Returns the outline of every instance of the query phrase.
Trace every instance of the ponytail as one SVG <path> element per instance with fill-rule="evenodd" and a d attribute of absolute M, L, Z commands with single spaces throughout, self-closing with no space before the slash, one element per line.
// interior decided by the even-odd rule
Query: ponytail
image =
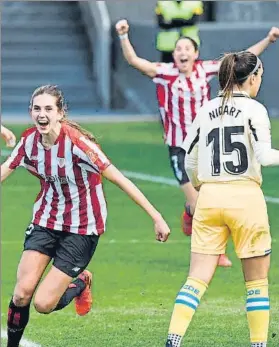
<path fill-rule="evenodd" d="M 83 128 L 77 123 L 73 121 L 68 119 L 64 116 L 61 121 L 62 124 L 65 124 L 77 130 L 87 138 L 91 141 L 97 144 L 99 144 L 98 143 L 95 137 L 88 131 Z"/>
<path fill-rule="evenodd" d="M 236 59 L 236 54 L 227 54 L 229 55 L 225 56 L 226 60 L 223 69 L 222 74 L 225 74 L 227 77 L 224 88 L 222 90 L 222 94 L 221 115 L 223 115 L 225 106 L 232 97 L 233 93 L 233 90 L 236 78 L 234 70 L 234 67 Z M 224 61 L 223 59 L 222 63 L 223 65 Z M 220 80 L 220 75 L 219 78 Z"/>
<path fill-rule="evenodd" d="M 240 86 L 247 80 L 249 76 L 254 74 L 257 75 L 258 71 L 261 66 L 261 62 L 259 58 L 254 54 L 248 51 L 242 52 L 225 54 L 221 61 L 219 73 L 219 82 L 221 91 L 220 96 L 222 97 L 221 112 L 221 116 L 224 112 L 225 106 L 228 102 L 233 96 L 234 86 L 242 87 Z"/>

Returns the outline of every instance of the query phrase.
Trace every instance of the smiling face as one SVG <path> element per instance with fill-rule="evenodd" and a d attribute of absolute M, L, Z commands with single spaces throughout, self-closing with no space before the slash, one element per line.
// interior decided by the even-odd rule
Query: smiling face
<path fill-rule="evenodd" d="M 175 49 L 173 53 L 173 57 L 175 62 L 177 66 L 180 71 L 185 73 L 190 72 L 196 59 L 198 58 L 199 52 L 197 47 L 195 47 L 194 43 L 188 38 L 182 38 L 177 41 Z"/>
<path fill-rule="evenodd" d="M 57 97 L 51 95 L 46 93 L 44 93 L 34 97 L 30 110 L 30 114 L 34 123 L 41 134 L 48 134 L 53 131 L 55 131 L 60 125 L 60 121 L 63 117 L 63 113 L 58 109 L 57 102 Z"/>

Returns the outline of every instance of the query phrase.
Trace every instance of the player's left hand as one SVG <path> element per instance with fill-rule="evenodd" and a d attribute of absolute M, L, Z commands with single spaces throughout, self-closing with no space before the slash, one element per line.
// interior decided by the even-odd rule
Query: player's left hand
<path fill-rule="evenodd" d="M 170 229 L 165 221 L 161 216 L 158 220 L 157 218 L 155 222 L 154 220 L 154 227 L 156 236 L 156 240 L 163 242 L 167 241 L 168 238 L 170 234 Z"/>
<path fill-rule="evenodd" d="M 268 38 L 271 43 L 274 43 L 279 37 L 279 28 L 277 27 L 272 27 L 269 33 L 268 34 Z"/>
<path fill-rule="evenodd" d="M 5 127 L 1 125 L 1 135 L 4 140 L 5 140 L 7 147 L 14 147 L 16 144 L 16 138 L 14 134 L 8 129 Z"/>

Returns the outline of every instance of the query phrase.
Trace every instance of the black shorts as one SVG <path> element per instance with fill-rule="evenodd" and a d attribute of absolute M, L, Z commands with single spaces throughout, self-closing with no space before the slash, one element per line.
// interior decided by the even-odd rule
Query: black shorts
<path fill-rule="evenodd" d="M 60 270 L 71 277 L 75 278 L 87 267 L 94 253 L 98 243 L 99 237 L 98 235 L 82 235 L 49 229 L 38 225 L 31 224 L 27 229 L 25 235 L 24 250 L 34 250 L 49 256 L 49 257 L 53 258 L 53 265 Z"/>
<path fill-rule="evenodd" d="M 182 185 L 189 182 L 189 179 L 186 173 L 185 166 L 185 155 L 186 153 L 184 149 L 180 147 L 169 146 L 169 153 L 170 163 L 175 176 L 175 177 L 181 186 Z"/>

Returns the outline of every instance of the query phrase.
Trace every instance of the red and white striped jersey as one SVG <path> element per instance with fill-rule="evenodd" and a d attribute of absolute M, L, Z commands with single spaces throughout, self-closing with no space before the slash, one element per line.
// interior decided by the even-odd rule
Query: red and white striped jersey
<path fill-rule="evenodd" d="M 23 134 L 21 139 L 8 160 L 10 170 L 22 166 L 24 167 L 31 173 L 40 179 L 41 189 L 35 201 L 33 212 L 33 216 L 32 223 L 52 229 L 84 235 L 99 234 L 104 233 L 107 214 L 106 202 L 103 190 L 101 173 L 110 165 L 110 161 L 100 149 L 98 145 L 89 140 L 77 130 L 68 125 L 63 124 L 59 135 L 55 143 L 50 149 L 46 150 L 41 143 L 41 136 L 35 127 L 27 130 Z"/>
<path fill-rule="evenodd" d="M 163 63 L 157 65 L 157 73 L 153 80 L 157 87 L 157 94 L 158 104 L 164 129 L 164 140 L 167 145 L 180 147 L 187 135 L 187 131 L 191 125 L 199 109 L 210 97 L 210 89 L 209 82 L 214 76 L 218 74 L 219 68 L 219 61 L 196 61 L 193 67 L 193 71 L 190 77 L 186 77 L 185 74 L 180 72 L 174 63 Z"/>

